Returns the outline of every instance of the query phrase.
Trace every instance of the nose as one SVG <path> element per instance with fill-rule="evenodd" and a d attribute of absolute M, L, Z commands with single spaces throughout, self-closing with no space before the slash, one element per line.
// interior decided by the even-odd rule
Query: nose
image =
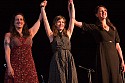
<path fill-rule="evenodd" d="M 21 21 L 21 19 L 18 20 Z"/>
<path fill-rule="evenodd" d="M 101 12 L 104 13 L 104 11 Z"/>
<path fill-rule="evenodd" d="M 59 24 L 62 25 L 62 22 Z"/>
<path fill-rule="evenodd" d="M 65 23 L 62 22 L 59 24 L 63 25 Z"/>

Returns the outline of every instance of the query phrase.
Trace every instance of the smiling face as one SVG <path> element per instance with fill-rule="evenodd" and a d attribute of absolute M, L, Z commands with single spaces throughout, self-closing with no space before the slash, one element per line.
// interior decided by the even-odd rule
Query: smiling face
<path fill-rule="evenodd" d="M 24 21 L 24 17 L 21 15 L 16 15 L 15 18 L 14 22 L 15 28 L 22 29 L 25 23 Z"/>
<path fill-rule="evenodd" d="M 107 9 L 105 7 L 101 6 L 99 7 L 98 8 L 98 9 L 96 13 L 96 15 L 99 19 L 100 20 L 106 19 L 107 17 Z"/>
<path fill-rule="evenodd" d="M 64 29 L 65 25 L 65 20 L 62 18 L 58 20 L 55 25 L 56 25 L 56 26 L 59 31 L 62 31 Z"/>

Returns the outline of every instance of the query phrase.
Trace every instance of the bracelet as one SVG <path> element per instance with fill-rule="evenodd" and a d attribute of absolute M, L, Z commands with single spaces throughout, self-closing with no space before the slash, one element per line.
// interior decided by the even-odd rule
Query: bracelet
<path fill-rule="evenodd" d="M 41 5 L 40 8 L 44 7 L 45 6 Z"/>

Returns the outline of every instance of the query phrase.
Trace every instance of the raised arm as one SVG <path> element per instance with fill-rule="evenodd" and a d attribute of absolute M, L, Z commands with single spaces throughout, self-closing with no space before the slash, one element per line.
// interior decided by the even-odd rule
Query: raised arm
<path fill-rule="evenodd" d="M 11 53 L 10 44 L 10 33 L 6 33 L 5 36 L 4 41 L 4 45 L 5 55 L 6 65 L 7 63 L 8 75 L 10 76 L 14 76 L 14 72 L 11 65 L 10 58 L 10 51 Z"/>
<path fill-rule="evenodd" d="M 67 33 L 69 37 L 70 39 L 74 28 L 75 13 L 75 10 L 73 1 L 71 0 L 69 0 L 68 3 L 68 8 L 70 20 L 69 25 L 67 32 Z"/>
<path fill-rule="evenodd" d="M 29 30 L 32 36 L 32 39 L 38 31 L 40 27 L 40 22 L 42 19 L 42 17 L 40 13 L 38 20 L 36 22 Z"/>
<path fill-rule="evenodd" d="M 41 14 L 43 18 L 44 25 L 46 32 L 47 35 L 51 43 L 53 40 L 53 33 L 50 27 L 47 17 L 45 10 L 46 4 L 47 6 L 47 1 L 46 0 L 42 2 L 41 5 Z"/>

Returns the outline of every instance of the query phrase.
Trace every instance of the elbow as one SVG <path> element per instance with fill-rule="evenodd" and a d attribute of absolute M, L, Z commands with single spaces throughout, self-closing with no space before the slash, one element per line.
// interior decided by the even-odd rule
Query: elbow
<path fill-rule="evenodd" d="M 121 50 L 120 46 L 117 46 L 116 48 L 118 52 L 121 52 Z"/>

